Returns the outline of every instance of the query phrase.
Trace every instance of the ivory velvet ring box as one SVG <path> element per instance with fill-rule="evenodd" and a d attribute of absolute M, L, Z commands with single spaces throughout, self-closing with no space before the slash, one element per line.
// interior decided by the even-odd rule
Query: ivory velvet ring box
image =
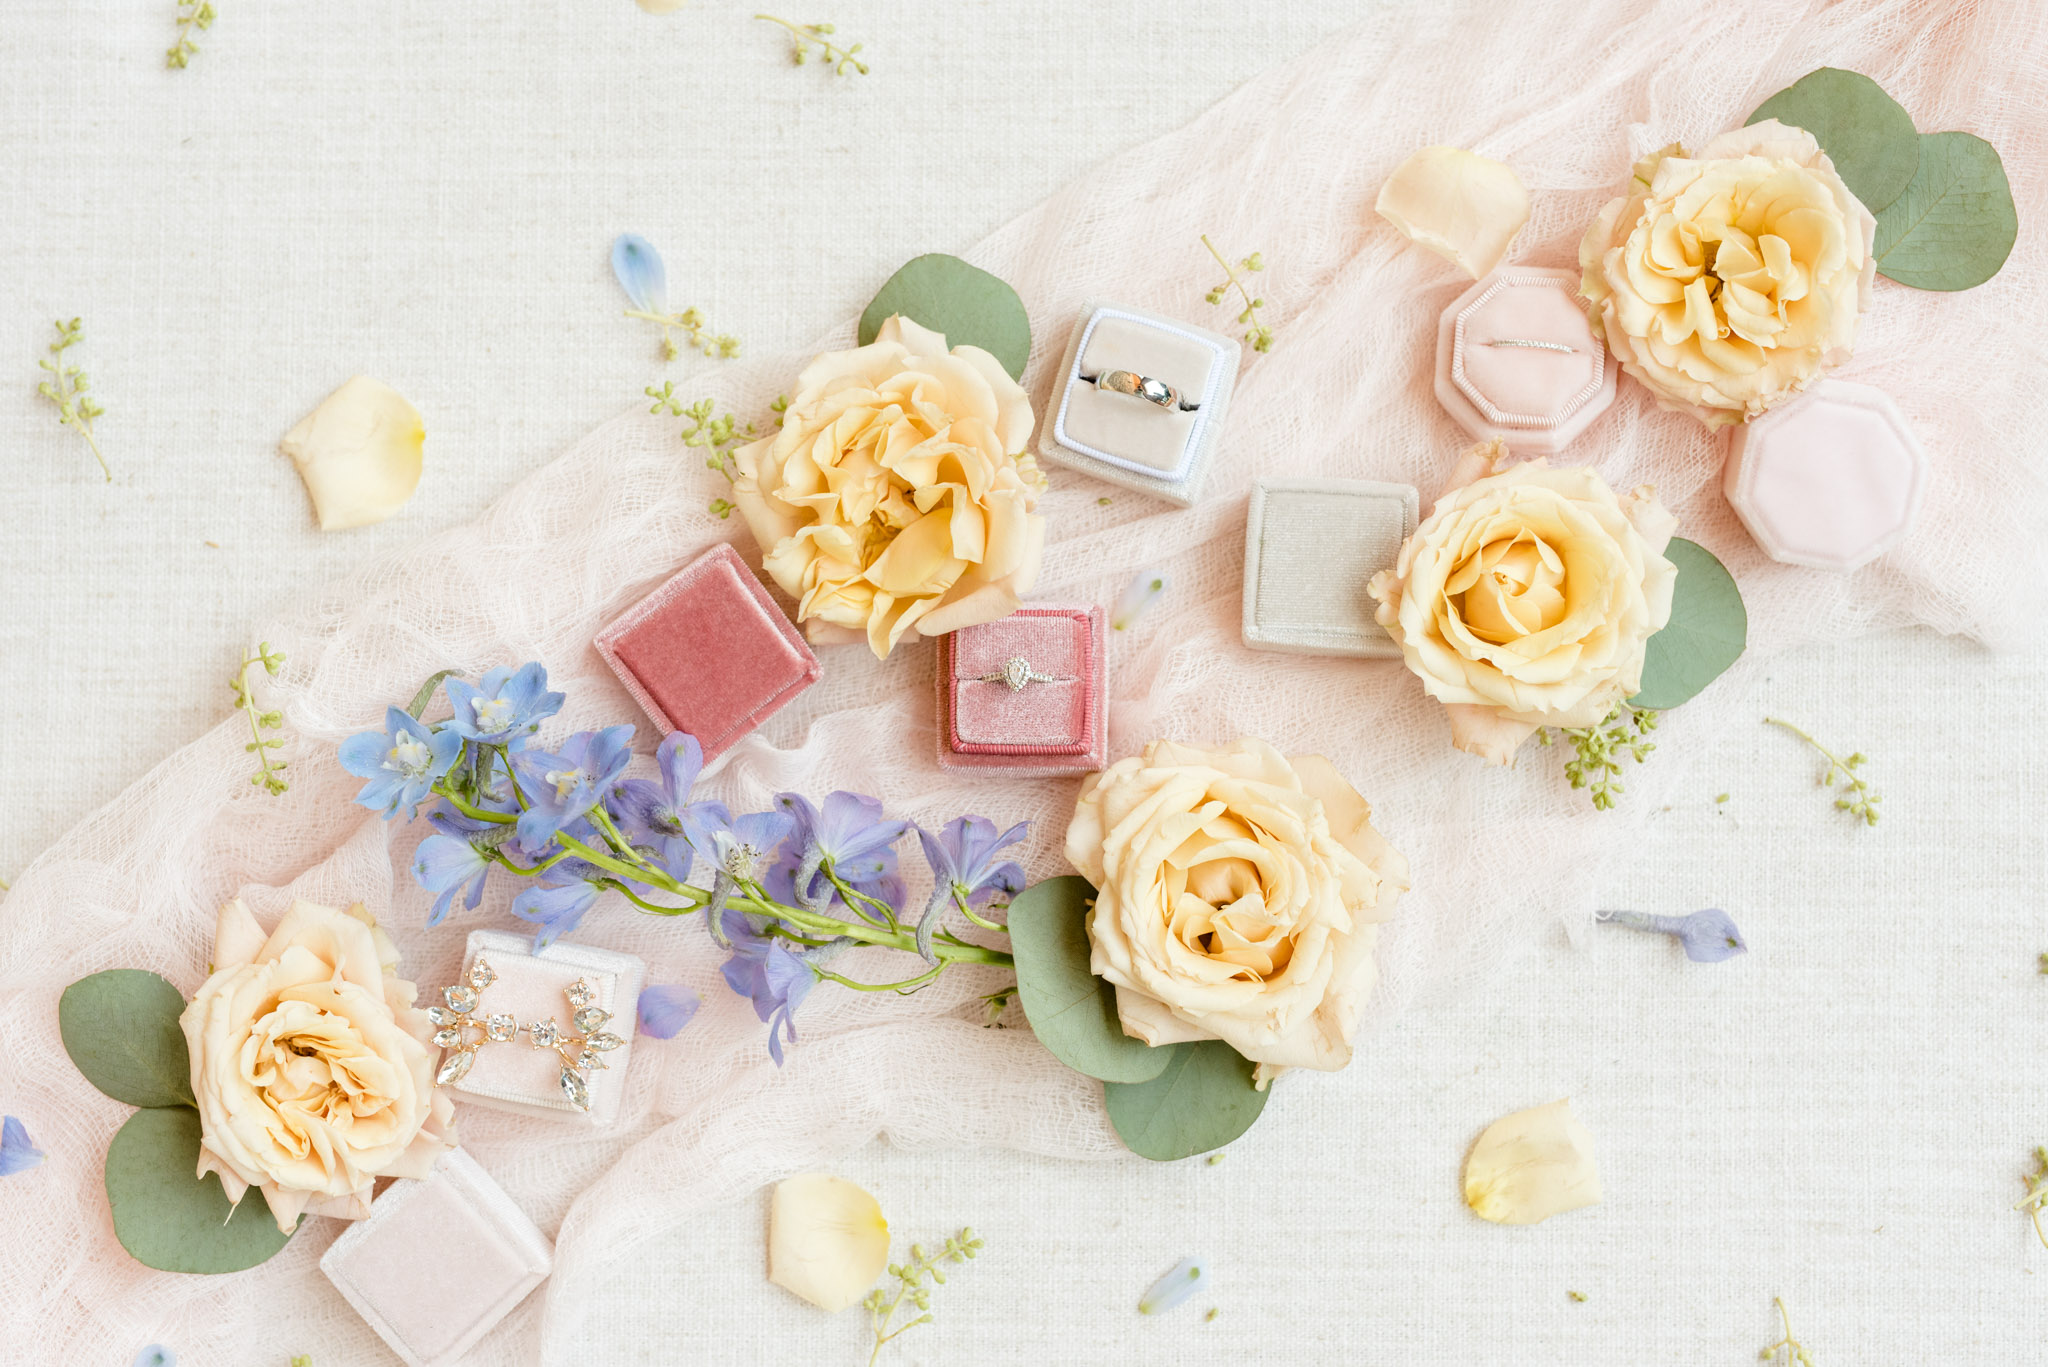
<path fill-rule="evenodd" d="M 321 1256 L 320 1269 L 364 1319 L 410 1367 L 455 1367 L 472 1347 L 551 1273 L 553 1250 L 548 1239 L 479 1165 L 459 1148 L 445 1153 L 425 1180 L 397 1179 L 375 1198 L 368 1217 L 352 1223 Z M 423 1275 L 422 1254 L 432 1250 L 431 1275 Z"/>
<path fill-rule="evenodd" d="M 1037 449 L 1046 460 L 1184 507 L 1194 503 L 1214 454 L 1239 365 L 1240 343 L 1218 333 L 1147 311 L 1099 302 L 1085 304 L 1069 340 Z M 1104 375 L 1118 381 L 1118 387 L 1098 387 Z M 1143 392 L 1131 392 L 1139 380 L 1151 383 Z"/>
<path fill-rule="evenodd" d="M 474 1050 L 449 1084 L 465 1102 L 524 1115 L 579 1121 L 600 1129 L 618 1116 L 637 1024 L 638 1002 L 646 967 L 637 956 L 592 946 L 558 941 L 536 952 L 528 935 L 479 928 L 469 935 L 461 982 L 451 990 L 458 1000 L 438 1000 L 441 1010 L 468 1005 L 477 1025 L 457 1032 Z M 457 1050 L 443 1054 L 441 1072 L 447 1073 Z M 587 1053 L 598 1056 L 582 1068 L 570 1064 Z M 489 966 L 488 976 L 473 972 L 480 959 Z M 603 1048 L 584 1047 L 590 1039 Z"/>
<path fill-rule="evenodd" d="M 958 629 L 939 638 L 939 763 L 946 768 L 974 768 L 1045 774 L 1088 772 L 1105 767 L 1107 751 L 1105 615 L 1099 605 L 1026 605 L 999 621 Z"/>
<path fill-rule="evenodd" d="M 797 631 L 731 545 L 720 543 L 678 572 L 601 631 L 593 644 L 639 705 L 662 732 L 683 731 L 698 739 L 707 762 L 732 746 L 821 677 L 819 662 Z"/>
<path fill-rule="evenodd" d="M 1434 391 L 1448 414 L 1478 440 L 1500 439 L 1519 452 L 1555 454 L 1588 428 L 1615 400 L 1618 363 L 1593 331 L 1578 296 L 1580 272 L 1536 267 L 1504 267 L 1479 280 L 1446 308 L 1440 318 Z"/>
<path fill-rule="evenodd" d="M 1366 589 L 1375 572 L 1393 567 L 1401 545 L 1417 526 L 1420 496 L 1412 486 L 1357 480 L 1267 480 L 1258 481 L 1251 495 L 1247 519 L 1242 628 L 1243 644 L 1254 649 L 1330 656 L 1397 657 L 1401 650 L 1375 619 L 1376 603 Z"/>

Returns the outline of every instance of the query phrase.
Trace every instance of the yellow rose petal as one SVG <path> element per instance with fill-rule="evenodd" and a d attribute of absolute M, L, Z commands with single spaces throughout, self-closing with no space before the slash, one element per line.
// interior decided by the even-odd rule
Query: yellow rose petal
<path fill-rule="evenodd" d="M 772 1197 L 769 1237 L 769 1279 L 827 1312 L 837 1312 L 858 1301 L 874 1284 L 888 1263 L 889 1229 L 876 1200 L 852 1182 L 824 1174 L 801 1174 L 778 1183 Z"/>
<path fill-rule="evenodd" d="M 1412 240 L 1478 278 L 1498 267 L 1531 212 L 1529 192 L 1512 169 L 1504 164 L 1458 148 L 1439 146 L 1425 148 L 1408 158 L 1385 182 L 1376 201 L 1376 211 Z"/>
<path fill-rule="evenodd" d="M 401 394 L 373 378 L 358 375 L 339 388 L 287 433 L 280 446 L 294 461 L 312 499 L 322 531 L 374 524 L 397 512 L 413 495 L 421 476 L 424 427 L 418 411 Z"/>
<path fill-rule="evenodd" d="M 1466 1162 L 1463 1198 L 1480 1218 L 1503 1224 L 1533 1224 L 1563 1212 L 1601 1202 L 1602 1194 L 1589 1131 L 1572 1111 L 1569 1098 L 1509 1115 L 1486 1128 Z"/>

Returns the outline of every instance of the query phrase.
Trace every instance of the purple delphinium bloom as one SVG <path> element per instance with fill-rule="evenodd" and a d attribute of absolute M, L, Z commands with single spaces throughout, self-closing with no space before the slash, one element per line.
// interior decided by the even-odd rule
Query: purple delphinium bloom
<path fill-rule="evenodd" d="M 778 1067 L 784 1063 L 783 1040 L 796 1041 L 792 1015 L 818 980 L 809 966 L 780 942 L 757 932 L 747 917 L 733 910 L 723 912 L 723 928 L 734 952 L 721 968 L 724 978 L 733 992 L 751 999 L 760 1020 L 769 1024 L 769 1053 Z"/>
<path fill-rule="evenodd" d="M 668 734 L 656 752 L 659 780 L 629 779 L 619 785 L 610 803 L 630 841 L 652 848 L 663 867 L 679 882 L 688 880 L 694 854 L 686 837 L 685 821 L 690 806 L 688 799 L 703 766 L 701 745 L 694 737 L 679 731 Z"/>
<path fill-rule="evenodd" d="M 654 985 L 642 989 L 638 1005 L 638 1029 L 640 1033 L 661 1039 L 671 1039 L 690 1023 L 702 1004 L 699 994 L 688 987 L 676 985 Z"/>
<path fill-rule="evenodd" d="M 917 831 L 934 878 L 933 895 L 917 927 L 917 951 L 929 962 L 937 962 L 930 945 L 946 906 L 956 902 L 965 909 L 985 905 L 999 893 L 1013 896 L 1027 886 L 1023 869 L 1013 861 L 995 861 L 997 853 L 1023 839 L 1030 823 L 1019 823 L 998 835 L 993 822 L 978 816 L 962 816 L 949 823 L 936 835 L 920 826 Z"/>
<path fill-rule="evenodd" d="M 763 879 L 764 889 L 779 902 L 802 907 L 829 908 L 839 903 L 838 893 L 823 871 L 825 863 L 847 884 L 894 907 L 900 907 L 904 889 L 897 873 L 897 855 L 893 847 L 909 827 L 908 821 L 884 820 L 878 799 L 839 790 L 827 796 L 819 808 L 798 793 L 778 794 L 775 807 L 793 817 L 793 827 Z"/>
<path fill-rule="evenodd" d="M 33 1146 L 22 1121 L 12 1115 L 0 1119 L 0 1178 L 24 1171 L 45 1161 L 45 1154 Z"/>
<path fill-rule="evenodd" d="M 386 732 L 363 732 L 346 739 L 338 749 L 338 759 L 346 771 L 367 781 L 354 800 L 389 819 L 403 806 L 414 816 L 436 781 L 446 774 L 460 753 L 465 739 L 452 729 L 435 730 L 396 707 L 388 708 Z"/>
<path fill-rule="evenodd" d="M 1634 929 L 1668 934 L 1678 938 L 1688 958 L 1697 962 L 1719 962 L 1746 951 L 1746 945 L 1731 918 L 1719 908 L 1709 908 L 1681 917 L 1666 916 L 1625 911 L 1602 911 L 1595 918 Z"/>
<path fill-rule="evenodd" d="M 575 930 L 583 917 L 597 901 L 601 891 L 599 887 L 578 877 L 558 873 L 566 864 L 538 877 L 536 884 L 521 891 L 509 907 L 513 915 L 541 926 L 533 943 L 536 951 L 546 948 L 561 936 Z"/>
<path fill-rule="evenodd" d="M 565 700 L 565 694 L 548 691 L 546 671 L 538 662 L 529 662 L 515 670 L 505 665 L 488 670 L 475 686 L 451 677 L 444 685 L 454 711 L 448 725 L 466 738 L 487 745 L 521 746 L 538 730 L 541 721 L 558 713 Z"/>
<path fill-rule="evenodd" d="M 741 881 L 756 881 L 761 875 L 764 862 L 788 836 L 795 822 L 789 814 L 778 811 L 747 814 L 734 818 L 724 803 L 706 802 L 693 805 L 683 813 L 686 840 L 696 855 L 710 863 L 718 875 Z"/>
<path fill-rule="evenodd" d="M 510 756 L 520 790 L 529 804 L 516 825 L 522 847 L 538 854 L 562 828 L 588 813 L 607 797 L 632 758 L 630 743 L 634 728 L 626 723 L 571 736 L 557 752 L 521 751 Z"/>
<path fill-rule="evenodd" d="M 492 860 L 470 840 L 461 836 L 437 833 L 428 837 L 416 848 L 410 869 L 423 890 L 437 895 L 426 924 L 431 928 L 439 925 L 445 918 L 457 894 L 463 894 L 465 909 L 474 910 L 481 899 Z"/>

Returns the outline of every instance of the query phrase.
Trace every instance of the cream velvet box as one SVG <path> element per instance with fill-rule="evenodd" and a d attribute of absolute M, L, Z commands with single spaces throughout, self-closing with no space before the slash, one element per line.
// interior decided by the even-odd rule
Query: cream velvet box
<path fill-rule="evenodd" d="M 1255 484 L 1248 509 L 1243 594 L 1242 640 L 1254 649 L 1333 656 L 1396 657 L 1400 649 L 1374 618 L 1377 605 L 1366 589 L 1376 571 L 1393 568 L 1401 544 L 1417 527 L 1420 497 L 1413 486 L 1357 480 L 1267 480 Z"/>
<path fill-rule="evenodd" d="M 322 1271 L 363 1318 L 410 1367 L 451 1367 L 551 1273 L 553 1249 L 548 1239 L 475 1161 L 459 1148 L 445 1153 L 425 1180 L 397 1179 L 375 1198 L 369 1216 L 350 1225 L 319 1260 Z"/>
<path fill-rule="evenodd" d="M 1069 339 L 1037 447 L 1043 459 L 1187 508 L 1195 502 L 1217 446 L 1240 359 L 1240 343 L 1221 334 L 1147 311 L 1097 301 L 1085 304 Z M 1093 379 L 1105 370 L 1127 370 L 1173 386 L 1191 408 L 1167 409 L 1130 395 L 1097 390 Z"/>
<path fill-rule="evenodd" d="M 530 935 L 479 928 L 468 936 L 463 972 L 481 955 L 498 977 L 481 995 L 480 1014 L 511 1013 L 521 1026 L 553 1020 L 567 1036 L 575 1034 L 565 990 L 580 977 L 594 990 L 594 1005 L 612 1014 L 607 1029 L 625 1041 L 603 1057 L 607 1066 L 588 1078 L 590 1111 L 580 1111 L 561 1090 L 562 1059 L 554 1050 L 533 1047 L 524 1032 L 510 1041 L 479 1045 L 473 1065 L 452 1087 L 465 1102 L 521 1114 L 574 1121 L 600 1128 L 610 1125 L 619 1112 L 637 1025 L 638 998 L 645 979 L 645 961 L 626 953 L 559 941 L 536 953 Z"/>

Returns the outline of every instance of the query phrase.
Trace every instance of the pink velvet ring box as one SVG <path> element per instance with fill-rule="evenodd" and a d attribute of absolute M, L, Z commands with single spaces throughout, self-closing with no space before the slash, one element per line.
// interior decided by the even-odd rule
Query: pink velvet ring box
<path fill-rule="evenodd" d="M 1002 620 L 956 630 L 939 638 L 939 763 L 945 768 L 972 768 L 1046 774 L 1089 772 L 1105 766 L 1107 752 L 1105 615 L 1099 606 L 1026 605 Z"/>
<path fill-rule="evenodd" d="M 496 1182 L 461 1149 L 446 1152 L 425 1180 L 397 1179 L 375 1198 L 368 1217 L 352 1223 L 321 1256 L 320 1269 L 364 1319 L 409 1367 L 455 1367 L 477 1343 L 551 1273 L 553 1250 L 550 1242 Z"/>
<path fill-rule="evenodd" d="M 1446 308 L 1440 318 L 1435 385 L 1437 397 L 1450 416 L 1480 441 L 1500 439 L 1519 452 L 1555 454 L 1588 428 L 1615 399 L 1618 365 L 1591 327 L 1578 295 L 1579 271 L 1506 266 L 1477 281 Z"/>
<path fill-rule="evenodd" d="M 801 636 L 731 545 L 721 543 L 697 558 L 602 630 L 593 644 L 660 732 L 683 731 L 698 739 L 707 761 L 732 746 L 821 677 L 820 664 Z"/>

